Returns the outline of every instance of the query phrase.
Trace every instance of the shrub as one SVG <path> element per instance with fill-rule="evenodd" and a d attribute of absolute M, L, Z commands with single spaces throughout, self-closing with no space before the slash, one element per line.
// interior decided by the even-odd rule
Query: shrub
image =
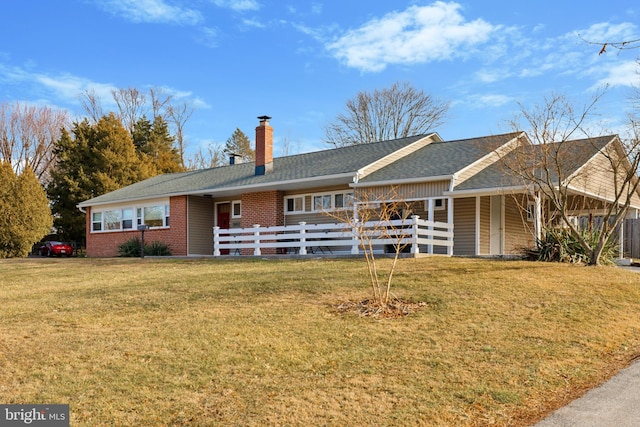
<path fill-rule="evenodd" d="M 141 257 L 141 243 L 140 239 L 136 237 L 128 240 L 119 246 L 118 251 L 119 256 L 124 257 Z M 154 256 L 170 256 L 171 254 L 170 248 L 162 242 L 155 241 L 145 245 L 145 255 Z"/>
<path fill-rule="evenodd" d="M 118 248 L 118 252 L 119 256 L 124 257 L 140 257 L 141 253 L 141 244 L 140 239 L 136 237 L 137 238 L 132 238 L 121 244 Z"/>
<path fill-rule="evenodd" d="M 170 256 L 171 252 L 170 248 L 164 243 L 158 241 L 154 241 L 147 245 L 145 245 L 145 254 L 152 256 Z"/>
<path fill-rule="evenodd" d="M 553 262 L 588 263 L 590 259 L 590 254 L 574 235 L 568 229 L 560 228 L 549 228 L 544 231 L 544 235 L 537 243 L 537 247 L 529 252 L 529 258 L 540 261 Z M 616 244 L 610 240 L 606 244 L 601 256 L 601 261 L 606 264 L 612 264 L 617 252 Z M 592 248 L 598 243 L 598 232 L 585 229 L 580 231 L 583 237 Z"/>

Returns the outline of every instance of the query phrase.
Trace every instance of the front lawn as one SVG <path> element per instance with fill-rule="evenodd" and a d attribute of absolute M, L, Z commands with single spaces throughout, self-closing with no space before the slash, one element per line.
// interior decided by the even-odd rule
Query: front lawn
<path fill-rule="evenodd" d="M 7 260 L 0 263 L 0 403 L 70 403 L 72 426 L 221 425 L 263 426 L 268 425 L 527 425 L 607 378 L 640 352 L 640 275 L 614 267 L 591 268 L 557 264 L 441 258 L 400 259 L 394 282 L 394 293 L 403 300 L 427 303 L 408 316 L 391 319 L 363 317 L 337 310 L 340 304 L 370 296 L 364 260 L 253 260 L 53 259 Z"/>

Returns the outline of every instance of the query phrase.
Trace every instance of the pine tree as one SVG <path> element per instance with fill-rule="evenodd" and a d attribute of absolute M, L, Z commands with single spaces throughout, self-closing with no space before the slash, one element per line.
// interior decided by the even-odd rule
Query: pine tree
<path fill-rule="evenodd" d="M 133 132 L 133 141 L 142 162 L 148 164 L 154 170 L 154 174 L 169 173 L 184 171 L 179 152 L 174 146 L 175 138 L 171 136 L 167 123 L 161 116 L 157 116 L 152 124 L 145 116 L 136 122 Z"/>
<path fill-rule="evenodd" d="M 245 161 L 251 161 L 255 160 L 255 151 L 251 148 L 251 144 L 249 139 L 238 127 L 236 129 L 230 138 L 226 142 L 224 150 L 227 154 L 234 154 L 239 156 Z"/>
<path fill-rule="evenodd" d="M 76 207 L 79 203 L 152 176 L 156 170 L 140 160 L 130 134 L 113 114 L 108 114 L 92 126 L 87 120 L 73 125 L 73 137 L 65 131 L 56 143 L 56 153 L 59 161 L 52 173 L 52 178 L 47 190 L 55 217 L 55 227 L 65 240 L 83 241 L 85 234 L 85 217 Z"/>

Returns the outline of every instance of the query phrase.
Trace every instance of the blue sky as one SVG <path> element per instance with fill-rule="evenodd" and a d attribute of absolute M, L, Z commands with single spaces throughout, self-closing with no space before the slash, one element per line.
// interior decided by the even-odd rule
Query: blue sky
<path fill-rule="evenodd" d="M 111 89 L 161 87 L 179 101 L 188 101 L 197 108 L 186 127 L 188 154 L 209 143 L 223 144 L 238 126 L 253 140 L 258 115 L 271 115 L 275 141 L 274 154 L 279 155 L 286 140 L 290 154 L 327 148 L 322 142 L 323 127 L 344 110 L 346 101 L 362 91 L 386 88 L 397 82 L 409 82 L 416 88 L 452 103 L 448 121 L 436 131 L 447 140 L 509 132 L 505 124 L 519 109 L 518 104 L 542 103 L 543 96 L 559 92 L 579 101 L 589 96 L 606 83 L 610 87 L 598 110 L 614 132 L 622 123 L 631 86 L 640 83 L 637 60 L 640 50 L 619 52 L 611 49 L 604 55 L 598 55 L 599 47 L 584 41 L 619 41 L 640 38 L 640 3 L 624 0 L 578 4 L 567 1 L 508 2 L 498 1 L 321 1 L 303 2 L 256 0 L 33 0 L 1 2 L 0 9 L 0 102 L 17 101 L 49 105 L 69 110 L 74 117 L 84 114 L 77 96 L 86 89 L 101 95 L 108 110 Z"/>

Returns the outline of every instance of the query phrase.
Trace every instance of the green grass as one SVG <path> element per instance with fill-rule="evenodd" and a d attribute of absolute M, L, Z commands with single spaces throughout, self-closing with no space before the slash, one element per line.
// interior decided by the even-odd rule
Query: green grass
<path fill-rule="evenodd" d="M 373 319 L 337 311 L 339 303 L 367 298 L 369 291 L 364 260 L 211 260 L 207 261 L 116 259 L 11 260 L 0 262 L 0 403 L 69 403 L 72 426 L 131 425 L 249 425 L 527 425 L 615 373 L 640 351 L 640 275 L 613 267 L 592 268 L 555 264 L 439 258 L 401 259 L 394 280 L 394 294 L 406 300 L 427 302 L 421 310 L 397 319 Z"/>

